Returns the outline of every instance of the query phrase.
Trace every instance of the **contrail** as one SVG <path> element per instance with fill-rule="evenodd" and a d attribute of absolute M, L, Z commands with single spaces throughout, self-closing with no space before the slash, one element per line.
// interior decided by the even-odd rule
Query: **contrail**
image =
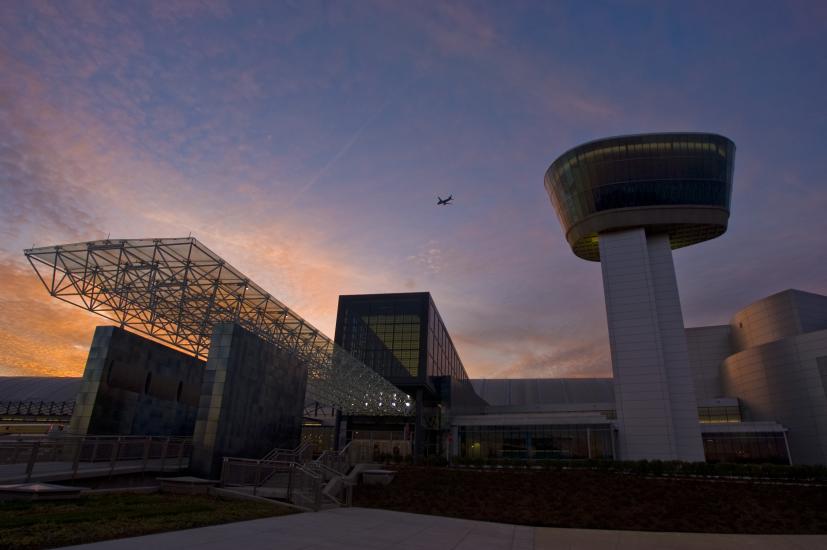
<path fill-rule="evenodd" d="M 289 207 L 302 195 L 319 181 L 336 163 L 340 158 L 344 156 L 359 138 L 364 131 L 377 120 L 391 102 L 391 96 L 383 102 L 383 103 L 375 113 L 371 116 L 362 124 L 345 144 L 322 168 L 314 177 L 301 187 L 298 191 L 287 203 Z"/>

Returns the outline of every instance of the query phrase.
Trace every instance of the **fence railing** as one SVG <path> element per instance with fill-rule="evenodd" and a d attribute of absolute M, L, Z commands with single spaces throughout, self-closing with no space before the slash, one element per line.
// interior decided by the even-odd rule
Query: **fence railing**
<path fill-rule="evenodd" d="M 16 416 L 31 417 L 44 416 L 53 417 L 57 416 L 62 417 L 69 417 L 73 414 L 75 403 L 74 399 L 69 401 L 0 401 L 0 416 Z"/>
<path fill-rule="evenodd" d="M 310 442 L 305 442 L 293 449 L 288 449 L 276 448 L 271 451 L 260 460 L 266 461 L 277 461 L 302 463 L 306 462 L 312 458 L 312 446 Z"/>
<path fill-rule="evenodd" d="M 149 436 L 81 436 L 63 435 L 57 438 L 0 440 L 0 478 L 7 479 L 20 478 L 28 482 L 34 477 L 50 476 L 54 478 L 73 479 L 82 474 L 99 473 L 103 475 L 111 475 L 117 470 L 127 469 L 131 472 L 160 471 L 185 468 L 188 464 L 192 449 L 192 441 L 188 438 Z"/>
<path fill-rule="evenodd" d="M 326 467 L 336 471 L 341 475 L 346 474 L 349 469 L 352 462 L 351 459 L 351 443 L 348 443 L 344 448 L 338 451 L 328 450 L 321 453 L 321 454 L 314 462 L 324 465 Z"/>
<path fill-rule="evenodd" d="M 351 460 L 351 449 L 350 444 L 339 451 L 324 451 L 316 460 L 311 460 L 312 445 L 305 443 L 294 449 L 274 449 L 262 459 L 252 459 L 225 457 L 222 464 L 221 480 L 222 486 L 250 487 L 254 495 L 267 496 L 284 499 L 295 504 L 319 511 L 324 500 L 340 506 L 350 506 L 352 499 L 352 486 L 345 476 L 350 468 Z"/>
<path fill-rule="evenodd" d="M 298 464 L 293 463 L 290 472 L 288 498 L 289 501 L 299 505 L 303 505 L 317 511 L 321 508 L 322 500 L 323 477 Z"/>
<path fill-rule="evenodd" d="M 273 491 L 279 492 L 275 496 L 286 500 L 295 504 L 316 510 L 321 509 L 322 497 L 323 476 L 296 462 L 248 459 L 225 457 L 223 461 L 221 476 L 221 482 L 223 486 L 252 487 L 253 494 L 272 495 Z"/>

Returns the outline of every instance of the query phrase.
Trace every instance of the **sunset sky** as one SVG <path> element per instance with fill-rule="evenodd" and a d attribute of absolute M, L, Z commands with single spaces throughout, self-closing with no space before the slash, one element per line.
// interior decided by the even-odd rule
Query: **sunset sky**
<path fill-rule="evenodd" d="M 431 291 L 471 377 L 605 376 L 611 373 L 600 266 L 574 257 L 566 243 L 543 186 L 544 171 L 559 154 L 581 142 L 610 135 L 657 131 L 712 131 L 730 137 L 737 145 L 730 231 L 718 239 L 674 253 L 686 326 L 726 323 L 737 309 L 787 287 L 827 294 L 827 2 L 372 2 L 119 2 L 5 0 L 0 6 L 0 375 L 81 375 L 93 329 L 102 319 L 50 298 L 24 259 L 23 248 L 104 238 L 185 237 L 190 233 L 332 337 L 338 294 Z M 454 195 L 455 205 L 436 208 L 436 196 Z"/>

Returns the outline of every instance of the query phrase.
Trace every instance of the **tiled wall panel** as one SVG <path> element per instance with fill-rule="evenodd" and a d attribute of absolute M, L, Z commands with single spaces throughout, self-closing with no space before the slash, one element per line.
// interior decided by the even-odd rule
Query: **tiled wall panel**
<path fill-rule="evenodd" d="M 205 362 L 117 327 L 103 326 L 96 328 L 69 429 L 71 433 L 105 435 L 151 435 L 190 436 L 193 430 Z"/>
<path fill-rule="evenodd" d="M 261 458 L 275 447 L 294 448 L 299 442 L 307 376 L 307 367 L 292 355 L 261 339 L 238 325 L 227 323 L 216 325 L 211 342 L 193 439 L 193 470 L 202 475 L 217 476 L 220 472 L 221 457 Z"/>

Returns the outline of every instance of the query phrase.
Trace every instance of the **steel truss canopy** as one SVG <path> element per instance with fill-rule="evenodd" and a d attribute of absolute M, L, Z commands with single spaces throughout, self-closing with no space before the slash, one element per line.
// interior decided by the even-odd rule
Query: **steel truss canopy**
<path fill-rule="evenodd" d="M 297 355 L 308 367 L 308 398 L 336 407 L 346 414 L 385 415 L 408 415 L 413 409 L 410 397 L 346 351 L 235 268 L 194 238 L 107 240 L 26 249 L 24 253 L 38 276 L 52 296 L 102 316 L 136 332 L 144 334 L 197 357 L 206 359 L 214 326 L 223 322 L 235 322 L 268 342 Z"/>

